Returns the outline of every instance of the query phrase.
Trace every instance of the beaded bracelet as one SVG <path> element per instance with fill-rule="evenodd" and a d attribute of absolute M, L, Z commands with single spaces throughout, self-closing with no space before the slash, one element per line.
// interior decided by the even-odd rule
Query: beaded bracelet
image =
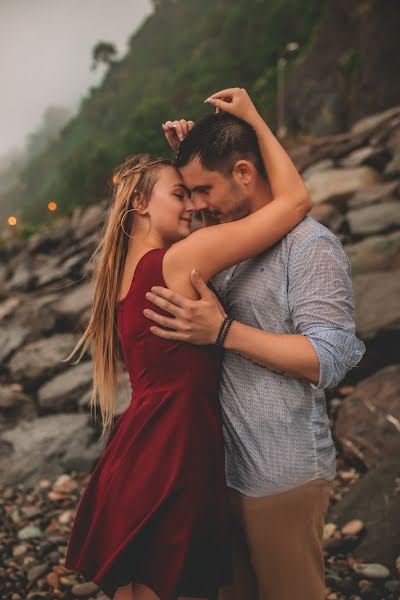
<path fill-rule="evenodd" d="M 229 319 L 229 316 L 227 315 L 222 322 L 218 332 L 217 338 L 215 342 L 216 345 L 220 346 L 220 342 L 222 334 L 223 334 L 224 328 L 226 324 Z"/>
<path fill-rule="evenodd" d="M 227 321 L 223 332 L 220 341 L 220 347 L 223 347 L 224 342 L 228 332 L 231 325 L 234 320 L 232 317 L 229 317 L 228 321 Z"/>

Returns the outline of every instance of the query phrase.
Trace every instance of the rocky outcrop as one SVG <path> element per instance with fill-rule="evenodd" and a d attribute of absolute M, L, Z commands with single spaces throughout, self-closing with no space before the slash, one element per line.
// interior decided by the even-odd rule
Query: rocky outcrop
<path fill-rule="evenodd" d="M 398 270 L 400 267 L 400 232 L 396 231 L 391 234 L 367 237 L 356 243 L 346 245 L 346 251 L 351 261 L 353 277 L 362 273 L 372 273 Z"/>
<path fill-rule="evenodd" d="M 395 59 L 398 55 L 398 33 L 400 25 L 400 15 L 396 1 L 379 2 L 355 0 L 334 0 L 324 4 L 324 15 L 314 37 L 310 51 L 302 54 L 297 61 L 289 56 L 289 61 L 294 63 L 288 75 L 285 97 L 287 123 L 291 131 L 305 131 L 320 136 L 346 130 L 354 121 L 364 117 L 354 129 L 354 133 L 362 133 L 365 129 L 374 127 L 390 110 L 400 97 L 400 86 Z M 378 115 L 372 113 L 386 110 Z"/>
<path fill-rule="evenodd" d="M 0 247 L 0 384 L 0 427 L 7 431 L 18 426 L 18 420 L 41 423 L 45 417 L 87 413 L 92 383 L 92 370 L 90 350 L 78 366 L 62 362 L 74 346 L 87 321 L 91 306 L 94 288 L 91 279 L 93 265 L 91 258 L 100 238 L 108 207 L 106 200 L 86 209 L 77 209 L 71 218 L 64 218 L 52 227 L 32 236 L 26 241 L 11 241 Z M 367 357 L 349 375 L 349 381 L 355 381 L 386 365 L 379 362 L 382 356 L 388 357 L 388 346 L 395 348 L 399 338 L 400 305 L 398 301 L 400 290 L 400 173 L 397 167 L 400 139 L 400 107 L 394 107 L 385 112 L 362 119 L 348 132 L 321 138 L 310 144 L 290 150 L 314 201 L 312 216 L 331 229 L 343 243 L 352 264 L 353 280 L 357 303 L 356 317 L 358 333 L 367 343 Z M 129 399 L 129 386 L 126 379 L 118 393 L 119 402 L 124 406 Z M 375 356 L 373 364 L 368 363 L 368 355 Z"/>
<path fill-rule="evenodd" d="M 317 170 L 305 178 L 306 183 L 314 204 L 320 204 L 326 202 L 331 202 L 339 206 L 352 196 L 356 191 L 365 189 L 377 183 L 380 179 L 379 173 L 374 168 L 366 167 L 348 168 L 336 168 Z"/>
<path fill-rule="evenodd" d="M 395 270 L 380 272 L 369 272 L 354 276 L 353 285 L 357 301 L 356 310 L 357 325 L 359 334 L 367 341 L 381 332 L 392 331 L 398 331 L 400 323 L 400 305 L 399 301 L 400 293 L 400 269 L 393 269 Z"/>
<path fill-rule="evenodd" d="M 81 335 L 92 303 L 93 291 L 91 256 L 99 240 L 99 233 L 105 217 L 107 205 L 103 203 L 85 210 L 77 209 L 71 219 L 64 219 L 57 225 L 33 236 L 25 242 L 18 241 L 10 242 L 0 248 L 0 475 L 0 482 L 33 482 L 42 477 L 60 474 L 67 470 L 76 469 L 90 472 L 102 452 L 102 445 L 98 443 L 100 416 L 95 424 L 89 418 L 89 401 L 92 390 L 92 364 L 90 350 L 77 365 L 63 361 L 73 348 Z M 130 398 L 130 385 L 126 372 L 121 375 L 117 391 L 117 416 L 128 406 Z"/>
<path fill-rule="evenodd" d="M 382 563 L 392 571 L 396 571 L 396 561 L 400 554 L 400 478 L 400 443 L 398 439 L 397 446 L 393 446 L 393 453 L 377 466 L 369 471 L 346 495 L 341 502 L 331 508 L 327 517 L 327 521 L 336 523 L 341 528 L 347 523 L 355 519 L 363 521 L 365 529 L 362 536 L 353 544 L 352 553 L 355 557 L 370 563 Z"/>
<path fill-rule="evenodd" d="M 349 210 L 346 215 L 348 226 L 345 237 L 349 242 L 345 247 L 352 265 L 354 287 L 356 298 L 356 318 L 358 333 L 366 342 L 367 352 L 359 367 L 362 375 L 374 373 L 356 385 L 355 389 L 341 402 L 334 425 L 334 431 L 340 453 L 348 460 L 357 462 L 369 470 L 363 477 L 337 504 L 332 506 L 328 520 L 336 521 L 341 528 L 348 521 L 359 519 L 366 525 L 362 536 L 334 540 L 339 554 L 346 552 L 346 544 L 354 557 L 363 561 L 382 564 L 394 573 L 400 552 L 399 489 L 400 467 L 400 366 L 399 362 L 400 288 L 400 232 L 398 228 L 400 208 L 398 193 L 399 179 L 393 179 L 357 192 L 347 203 Z M 386 597 L 390 590 L 400 589 L 396 581 L 388 581 L 384 593 L 369 587 L 364 589 L 373 597 Z M 368 124 L 373 127 L 380 119 L 372 119 Z M 381 173 L 388 178 L 387 165 Z M 390 213 L 395 218 L 384 221 Z M 398 172 L 392 170 L 393 177 L 398 177 Z"/>
<path fill-rule="evenodd" d="M 95 433 L 88 421 L 88 414 L 67 414 L 43 416 L 32 421 L 21 421 L 17 426 L 2 433 L 1 439 L 0 478 L 10 483 L 24 483 L 47 477 L 54 477 L 72 469 L 83 471 L 92 469 L 104 446 L 104 442 L 100 444 L 95 442 Z"/>
<path fill-rule="evenodd" d="M 352 265 L 353 283 L 356 299 L 356 318 L 358 334 L 367 344 L 367 353 L 357 369 L 352 370 L 348 381 L 355 381 L 392 362 L 397 362 L 396 348 L 400 342 L 399 324 L 400 312 L 400 269 L 400 174 L 395 167 L 400 145 L 400 107 L 394 107 L 381 113 L 364 118 L 355 124 L 349 132 L 320 138 L 313 144 L 297 147 L 290 152 L 303 177 L 314 203 L 311 215 L 332 230 L 342 242 Z"/>
<path fill-rule="evenodd" d="M 386 367 L 358 384 L 353 393 L 346 397 L 341 407 L 336 423 L 335 431 L 338 440 L 342 446 L 344 453 L 361 460 L 367 468 L 374 467 L 386 459 L 390 458 L 400 447 L 400 364 Z"/>
<path fill-rule="evenodd" d="M 357 556 L 366 560 L 386 563 L 392 569 L 397 548 L 392 537 L 400 538 L 398 495 L 394 493 L 398 463 L 392 461 L 400 435 L 400 328 L 400 172 L 398 167 L 400 136 L 400 107 L 362 120 L 347 133 L 322 138 L 311 144 L 289 150 L 314 199 L 312 216 L 331 229 L 342 242 L 351 262 L 356 303 L 357 334 L 366 342 L 367 352 L 360 364 L 350 372 L 340 388 L 330 393 L 329 409 L 340 460 L 353 461 L 368 473 L 332 502 L 332 519 L 339 524 L 359 519 L 366 523 L 366 536 L 349 535 L 330 542 L 329 553 L 335 553 L 339 547 L 357 548 Z M 99 241 L 107 209 L 107 201 L 86 209 L 77 209 L 72 217 L 24 241 L 14 241 L 0 246 L 0 484 L 35 483 L 45 477 L 57 477 L 73 471 L 90 473 L 104 448 L 99 442 L 100 418 L 96 424 L 89 417 L 89 402 L 92 390 L 92 366 L 90 350 L 76 366 L 63 361 L 79 339 L 90 313 L 93 291 L 91 256 Z M 126 371 L 120 377 L 117 393 L 117 415 L 127 408 L 132 395 Z"/>
<path fill-rule="evenodd" d="M 61 362 L 73 348 L 75 340 L 74 334 L 60 333 L 31 342 L 15 352 L 9 362 L 9 369 L 11 377 L 15 380 L 24 382 L 25 380 L 28 384 L 34 384 L 36 380 L 43 379 L 52 375 L 56 372 L 65 369 L 65 365 Z"/>

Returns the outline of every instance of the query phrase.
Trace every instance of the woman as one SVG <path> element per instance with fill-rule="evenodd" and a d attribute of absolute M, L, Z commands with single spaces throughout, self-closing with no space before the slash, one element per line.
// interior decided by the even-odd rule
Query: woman
<path fill-rule="evenodd" d="M 98 387 L 104 434 L 109 433 L 105 449 L 93 472 L 79 503 L 68 546 L 65 565 L 97 583 L 105 593 L 116 600 L 161 600 L 216 599 L 219 586 L 231 581 L 230 535 L 225 482 L 224 448 L 218 390 L 221 354 L 218 346 L 198 346 L 166 340 L 153 335 L 143 309 L 153 307 L 144 295 L 154 285 L 164 285 L 193 298 L 198 297 L 189 278 L 194 266 L 207 278 L 270 247 L 302 220 L 312 206 L 307 191 L 298 173 L 289 195 L 274 197 L 271 203 L 241 220 L 202 229 L 189 235 L 194 206 L 180 175 L 170 161 L 137 154 L 128 158 L 114 173 L 115 191 L 106 229 L 99 248 L 101 253 L 95 272 L 96 280 L 92 317 L 87 329 L 70 356 L 82 345 L 81 357 L 91 341 L 94 367 L 93 408 Z M 130 405 L 111 427 L 114 411 L 114 382 L 125 363 L 133 391 Z M 231 112 L 257 129 L 261 119 L 246 92 L 241 90 L 232 103 Z M 220 345 L 229 325 L 221 313 Z M 126 232 L 123 217 L 134 212 Z M 286 154 L 292 172 L 294 167 Z"/>

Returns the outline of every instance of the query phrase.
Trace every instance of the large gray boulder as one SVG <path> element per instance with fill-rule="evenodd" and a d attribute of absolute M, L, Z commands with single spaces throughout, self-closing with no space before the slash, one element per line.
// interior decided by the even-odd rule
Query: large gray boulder
<path fill-rule="evenodd" d="M 400 555 L 400 442 L 394 448 L 393 453 L 375 468 L 369 472 L 354 486 L 350 490 L 338 504 L 330 507 L 326 520 L 330 522 L 336 522 L 340 528 L 350 521 L 358 519 L 364 522 L 365 530 L 360 542 L 352 551 L 354 557 L 368 563 L 375 563 L 382 564 L 389 568 L 392 572 L 396 572 L 396 560 Z"/>
<path fill-rule="evenodd" d="M 129 373 L 125 370 L 118 376 L 116 388 L 116 404 L 115 415 L 118 416 L 128 408 L 132 398 L 132 389 L 129 378 Z M 92 388 L 80 396 L 79 403 L 79 410 L 90 410 L 90 404 L 93 388 Z"/>
<path fill-rule="evenodd" d="M 392 456 L 400 442 L 400 365 L 391 365 L 386 367 L 359 383 L 352 394 L 346 397 L 339 411 L 335 426 L 336 436 L 346 455 L 361 460 L 368 468 L 373 467 Z"/>
<path fill-rule="evenodd" d="M 13 270 L 13 274 L 11 278 L 7 279 L 5 283 L 4 282 L 4 287 L 7 293 L 10 293 L 15 291 L 28 292 L 34 289 L 36 284 L 36 277 L 31 264 L 24 262 L 23 264 L 21 260 L 21 264 L 17 264 Z"/>
<path fill-rule="evenodd" d="M 77 408 L 82 394 L 93 384 L 93 366 L 92 361 L 81 362 L 76 365 L 69 365 L 66 370 L 52 378 L 39 388 L 38 393 L 38 400 L 40 408 L 46 411 L 55 411 L 59 412 L 72 410 Z"/>
<path fill-rule="evenodd" d="M 80 240 L 85 237 L 89 237 L 94 231 L 98 231 L 104 223 L 105 217 L 104 203 L 102 204 L 96 204 L 91 206 L 84 210 L 80 209 L 76 210 L 71 220 L 71 225 L 74 231 L 74 236 L 75 240 Z"/>
<path fill-rule="evenodd" d="M 22 347 L 31 334 L 30 329 L 19 325 L 12 324 L 10 325 L 2 324 L 0 327 L 0 363 L 4 364 L 13 353 Z"/>
<path fill-rule="evenodd" d="M 400 175 L 400 144 L 398 144 L 393 153 L 392 159 L 391 160 L 387 165 L 385 169 L 385 175 L 389 177 L 396 177 Z"/>
<path fill-rule="evenodd" d="M 41 417 L 29 422 L 23 421 L 13 429 L 3 432 L 0 441 L 0 482 L 12 484 L 26 482 L 33 483 L 42 478 L 55 477 L 71 470 L 90 471 L 100 456 L 105 444 L 104 440 L 100 442 L 89 422 L 89 417 L 85 414 L 65 414 Z"/>
<path fill-rule="evenodd" d="M 356 321 L 358 333 L 362 339 L 371 339 L 381 332 L 393 331 L 394 330 L 398 331 L 400 324 L 400 269 L 383 272 L 364 273 L 353 277 L 353 284 L 356 301 Z"/>
<path fill-rule="evenodd" d="M 380 183 L 362 189 L 356 192 L 349 200 L 347 204 L 349 209 L 364 208 L 369 205 L 379 203 L 385 201 L 393 201 L 399 199 L 400 180 L 395 180 L 392 181 Z"/>
<path fill-rule="evenodd" d="M 34 272 L 36 281 L 36 288 L 55 283 L 69 276 L 71 270 L 70 265 L 67 261 L 63 262 L 60 262 L 60 256 L 54 255 L 56 256 L 45 257 L 41 257 L 40 263 L 37 256 L 37 261 L 39 264 L 34 268 Z"/>
<path fill-rule="evenodd" d="M 65 288 L 62 292 L 59 297 L 54 303 L 52 307 L 57 316 L 75 323 L 78 318 L 90 307 L 93 301 L 93 282 L 87 282 L 77 286 L 76 284 Z"/>
<path fill-rule="evenodd" d="M 9 296 L 9 297 L 4 300 L 4 301 L 0 303 L 0 321 L 4 319 L 13 313 L 17 309 L 21 302 L 21 298 L 14 296 Z"/>
<path fill-rule="evenodd" d="M 23 347 L 14 354 L 9 363 L 9 368 L 14 381 L 25 381 L 29 382 L 50 377 L 51 375 L 66 369 L 67 363 L 62 362 L 72 350 L 77 341 L 77 335 L 63 333 L 65 334 L 56 334 L 52 336 L 40 339 L 30 343 Z"/>
<path fill-rule="evenodd" d="M 316 162 L 307 168 L 302 172 L 302 177 L 305 179 L 309 179 L 314 175 L 321 172 L 325 171 L 329 169 L 332 169 L 336 166 L 332 158 L 328 158 Z"/>
<path fill-rule="evenodd" d="M 58 296 L 57 294 L 43 294 L 34 296 L 30 293 L 29 302 L 24 299 L 19 299 L 18 303 L 13 310 L 8 311 L 6 306 L 6 315 L 2 322 L 0 322 L 0 361 L 3 362 L 9 359 L 10 355 L 21 348 L 26 344 L 42 337 L 49 333 L 53 333 L 55 327 L 56 319 L 55 315 L 50 306 Z"/>
<path fill-rule="evenodd" d="M 390 202 L 384 202 L 361 208 L 350 210 L 347 214 L 347 218 L 352 234 L 357 235 L 368 235 L 381 233 L 396 227 L 400 227 L 400 199 Z"/>
<path fill-rule="evenodd" d="M 352 125 L 351 129 L 351 133 L 356 134 L 365 133 L 370 134 L 374 133 L 381 127 L 392 119 L 400 115 L 400 106 L 396 106 L 388 109 L 382 112 L 376 113 L 362 118 Z"/>
<path fill-rule="evenodd" d="M 373 168 L 366 166 L 346 169 L 341 168 L 327 169 L 313 173 L 309 177 L 305 178 L 305 183 L 314 204 L 319 204 L 327 201 L 340 205 L 352 195 L 359 190 L 368 187 L 381 181 L 381 175 Z"/>
<path fill-rule="evenodd" d="M 352 272 L 353 276 L 358 274 L 400 269 L 400 232 L 397 231 L 390 234 L 377 236 L 368 237 L 354 244 L 347 244 L 344 248 L 351 262 Z"/>
<path fill-rule="evenodd" d="M 37 411 L 35 403 L 31 396 L 23 393 L 21 385 L 16 384 L 10 385 L 0 385 L 0 430 L 15 427 L 20 420 L 31 421 L 37 417 Z"/>
<path fill-rule="evenodd" d="M 376 146 L 368 145 L 354 150 L 348 155 L 339 161 L 339 166 L 346 168 L 354 168 L 363 165 L 368 165 L 380 170 L 384 168 L 390 158 L 390 152 L 383 146 Z"/>

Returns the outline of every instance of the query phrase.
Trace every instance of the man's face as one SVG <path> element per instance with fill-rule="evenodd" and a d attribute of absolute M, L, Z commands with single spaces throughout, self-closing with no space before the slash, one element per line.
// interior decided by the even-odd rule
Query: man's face
<path fill-rule="evenodd" d="M 250 211 L 248 199 L 245 189 L 232 177 L 227 177 L 223 174 L 217 171 L 211 171 L 203 167 L 197 157 L 184 166 L 179 169 L 185 185 L 191 193 L 191 198 L 197 211 L 203 211 L 209 213 L 221 223 L 238 220 L 248 215 Z"/>

